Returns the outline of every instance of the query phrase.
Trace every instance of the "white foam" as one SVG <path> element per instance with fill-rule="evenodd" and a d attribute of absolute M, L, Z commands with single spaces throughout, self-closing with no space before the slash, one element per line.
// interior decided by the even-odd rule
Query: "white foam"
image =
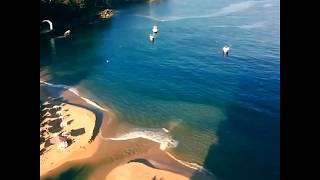
<path fill-rule="evenodd" d="M 68 88 L 68 90 L 78 96 L 80 96 L 78 90 L 75 88 Z"/>
<path fill-rule="evenodd" d="M 71 87 L 66 85 L 54 84 L 40 80 L 40 85 L 43 84 L 53 87 L 55 87 L 67 89 L 71 88 Z"/>
<path fill-rule="evenodd" d="M 152 129 L 150 128 L 146 129 L 138 128 L 134 130 L 127 133 L 121 134 L 120 136 L 112 138 L 101 138 L 108 140 L 128 140 L 132 139 L 141 138 L 147 139 L 160 144 L 160 149 L 164 151 L 165 149 L 170 148 L 174 148 L 178 146 L 178 141 L 174 140 L 170 134 L 162 129 Z"/>
<path fill-rule="evenodd" d="M 168 129 L 164 128 L 161 128 L 167 133 L 170 131 Z"/>
<path fill-rule="evenodd" d="M 40 80 L 40 85 L 43 84 L 45 84 L 52 87 L 62 88 L 67 90 L 73 93 L 78 96 L 80 96 L 78 91 L 77 89 L 70 86 L 59 84 L 54 84 L 43 81 Z"/>
<path fill-rule="evenodd" d="M 170 156 L 173 159 L 183 165 L 188 167 L 199 171 L 204 172 L 211 175 L 212 176 L 214 176 L 214 174 L 210 171 L 202 166 L 196 163 L 189 162 L 178 159 L 168 152 L 165 153 Z"/>
<path fill-rule="evenodd" d="M 54 84 L 50 83 L 40 80 L 40 85 L 43 84 L 45 84 L 52 87 L 56 87 L 65 89 L 73 93 L 77 96 L 84 100 L 89 104 L 103 111 L 107 111 L 106 109 L 98 105 L 98 104 L 91 100 L 87 98 L 80 96 L 79 91 L 75 88 L 70 86 L 58 84 Z"/>
<path fill-rule="evenodd" d="M 58 36 L 53 39 L 59 39 L 67 37 L 63 35 L 62 36 Z"/>
<path fill-rule="evenodd" d="M 103 111 L 107 111 L 107 110 L 100 106 L 98 104 L 87 98 L 83 97 L 80 96 L 80 98 L 84 100 L 89 104 Z"/>
<path fill-rule="evenodd" d="M 253 24 L 248 25 L 244 25 L 238 26 L 240 28 L 247 29 L 260 28 L 265 26 L 266 22 L 264 21 L 260 22 L 257 22 Z"/>

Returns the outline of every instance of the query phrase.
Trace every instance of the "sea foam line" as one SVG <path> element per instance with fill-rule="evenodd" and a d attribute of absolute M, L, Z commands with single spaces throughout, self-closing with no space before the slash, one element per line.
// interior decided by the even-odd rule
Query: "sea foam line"
<path fill-rule="evenodd" d="M 84 100 L 89 104 L 103 111 L 107 111 L 108 110 L 104 108 L 98 105 L 98 104 L 91 100 L 87 98 L 80 96 L 80 98 Z"/>
<path fill-rule="evenodd" d="M 168 148 L 173 148 L 177 147 L 179 142 L 177 140 L 173 139 L 168 130 L 164 130 L 164 128 L 155 129 L 153 128 L 137 128 L 131 131 L 120 135 L 116 137 L 107 138 L 101 137 L 102 139 L 106 140 L 110 140 L 121 141 L 139 138 L 147 139 L 160 144 L 160 149 L 163 150 L 167 149 Z"/>
<path fill-rule="evenodd" d="M 108 110 L 100 106 L 95 102 L 85 97 L 81 96 L 80 97 L 79 91 L 75 88 L 70 86 L 59 84 L 54 84 L 40 80 L 40 84 L 45 84 L 52 87 L 56 87 L 65 89 L 73 93 L 77 96 L 84 100 L 87 103 L 103 111 L 107 111 Z"/>
<path fill-rule="evenodd" d="M 237 27 L 245 29 L 249 29 L 258 28 L 264 27 L 266 23 L 266 21 L 260 21 L 262 22 L 257 22 L 252 24 L 246 25 L 237 26 Z"/>
<path fill-rule="evenodd" d="M 204 172 L 212 176 L 214 176 L 214 174 L 210 171 L 202 166 L 196 163 L 184 161 L 184 160 L 177 159 L 176 157 L 168 152 L 166 152 L 166 154 L 179 163 L 192 169 L 197 170 L 201 172 Z"/>

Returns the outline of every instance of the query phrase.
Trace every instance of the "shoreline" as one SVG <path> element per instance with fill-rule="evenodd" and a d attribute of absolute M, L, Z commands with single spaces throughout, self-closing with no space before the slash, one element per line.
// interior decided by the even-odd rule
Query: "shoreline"
<path fill-rule="evenodd" d="M 91 174 L 92 177 L 97 177 L 101 178 L 107 175 L 115 168 L 124 164 L 125 164 L 134 159 L 144 159 L 151 162 L 156 168 L 174 173 L 180 174 L 187 177 L 191 177 L 193 174 L 201 172 L 202 176 L 207 176 L 203 167 L 194 163 L 185 162 L 176 158 L 171 154 L 165 151 L 160 150 L 159 143 L 145 138 L 141 138 L 117 141 L 119 140 L 104 140 L 104 138 L 110 138 L 122 131 L 123 133 L 135 127 L 127 123 L 117 121 L 116 117 L 112 110 L 101 106 L 89 99 L 80 95 L 76 88 L 63 85 L 57 85 L 40 80 L 40 88 L 44 85 L 48 87 L 42 87 L 47 91 L 46 94 L 52 96 L 57 95 L 63 98 L 62 102 L 64 102 L 79 107 L 84 108 L 95 114 L 96 118 L 96 123 L 94 132 L 92 136 L 91 154 L 87 156 L 64 162 L 59 166 L 53 169 L 51 169 L 49 173 L 42 174 L 41 178 L 53 176 L 65 171 L 78 164 L 85 164 L 89 162 L 94 165 L 105 163 L 101 167 L 97 167 Z M 118 155 L 117 153 L 123 149 L 125 151 L 124 155 Z M 103 162 L 106 158 L 112 159 L 111 163 Z M 103 150 L 111 152 L 106 156 L 103 152 Z M 119 156 L 119 159 L 114 160 L 113 156 L 115 157 Z M 131 150 L 133 145 L 137 149 Z M 128 149 L 132 151 L 130 155 Z"/>

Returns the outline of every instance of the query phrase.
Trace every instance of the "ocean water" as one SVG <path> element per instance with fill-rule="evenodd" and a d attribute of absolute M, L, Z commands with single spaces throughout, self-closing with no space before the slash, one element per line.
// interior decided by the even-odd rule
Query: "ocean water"
<path fill-rule="evenodd" d="M 226 1 L 218 0 L 161 0 L 156 3 L 140 3 L 120 8 L 112 19 L 72 30 L 72 35 L 68 38 L 41 36 L 40 45 L 40 77 L 51 83 L 75 86 L 89 98 L 115 109 L 119 118 L 142 128 L 171 128 L 170 135 L 180 143 L 176 148 L 168 150 L 180 159 L 200 164 L 211 171 L 220 179 L 239 179 L 247 180 L 280 179 L 280 48 L 280 25 L 279 0 L 263 0 L 255 1 L 233 0 Z M 154 24 L 158 25 L 159 30 L 154 43 L 149 43 L 149 34 Z M 221 48 L 228 44 L 231 48 L 229 57 L 223 57 Z"/>

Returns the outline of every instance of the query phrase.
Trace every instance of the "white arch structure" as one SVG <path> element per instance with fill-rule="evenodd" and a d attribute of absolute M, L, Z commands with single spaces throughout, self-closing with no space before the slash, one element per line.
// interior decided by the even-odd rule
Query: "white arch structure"
<path fill-rule="evenodd" d="M 43 20 L 42 23 L 46 22 L 50 25 L 49 26 L 50 31 L 53 30 L 53 23 L 49 20 Z"/>

